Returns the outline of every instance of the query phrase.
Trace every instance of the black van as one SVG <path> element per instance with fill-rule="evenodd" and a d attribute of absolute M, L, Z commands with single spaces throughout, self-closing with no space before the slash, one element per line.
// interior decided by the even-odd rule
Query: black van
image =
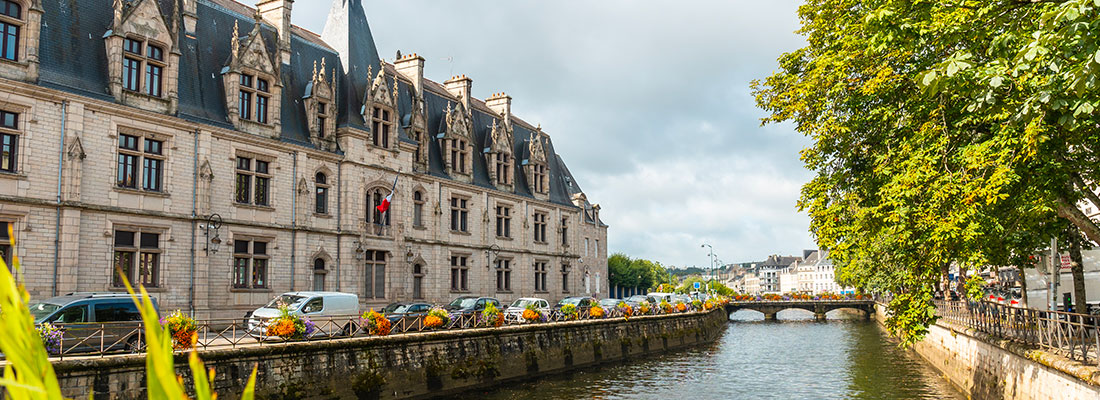
<path fill-rule="evenodd" d="M 97 352 L 124 351 L 136 352 L 144 349 L 142 318 L 140 313 L 129 294 L 117 293 L 82 292 L 68 294 L 47 299 L 30 305 L 30 310 L 36 324 L 49 323 L 63 331 L 60 349 L 61 354 Z M 151 299 L 155 307 L 156 299 Z"/>

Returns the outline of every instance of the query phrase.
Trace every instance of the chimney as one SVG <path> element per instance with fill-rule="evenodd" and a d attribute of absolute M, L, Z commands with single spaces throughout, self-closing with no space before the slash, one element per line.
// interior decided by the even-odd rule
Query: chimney
<path fill-rule="evenodd" d="M 197 17 L 196 0 L 182 0 L 183 5 L 182 12 L 183 22 L 186 34 L 194 35 L 196 33 Z"/>
<path fill-rule="evenodd" d="M 290 64 L 290 45 L 291 13 L 294 0 L 259 0 L 256 5 L 257 10 L 265 21 L 276 27 L 279 38 L 277 46 L 283 64 Z"/>
<path fill-rule="evenodd" d="M 495 93 L 486 100 L 486 104 L 490 109 L 499 114 L 501 114 L 505 121 L 510 122 L 511 106 L 512 98 L 504 93 Z"/>
<path fill-rule="evenodd" d="M 447 90 L 454 96 L 459 97 L 468 113 L 470 109 L 470 100 L 472 84 L 472 79 L 471 79 L 464 75 L 455 76 L 444 83 Z"/>
<path fill-rule="evenodd" d="M 415 91 L 417 95 L 422 97 L 423 93 L 422 89 L 425 58 L 419 56 L 415 53 L 412 54 L 406 55 L 395 61 L 394 65 L 397 72 L 412 82 Z"/>

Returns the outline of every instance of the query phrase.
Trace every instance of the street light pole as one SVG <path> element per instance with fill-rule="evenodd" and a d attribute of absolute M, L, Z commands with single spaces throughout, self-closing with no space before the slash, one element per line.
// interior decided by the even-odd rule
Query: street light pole
<path fill-rule="evenodd" d="M 711 275 L 713 275 L 715 257 L 713 248 L 714 247 L 709 244 L 705 243 L 700 247 L 705 247 L 709 248 L 710 268 Z"/>

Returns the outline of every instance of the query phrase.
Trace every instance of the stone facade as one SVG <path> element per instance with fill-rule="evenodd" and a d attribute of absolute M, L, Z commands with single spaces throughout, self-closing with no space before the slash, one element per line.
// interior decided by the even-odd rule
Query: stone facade
<path fill-rule="evenodd" d="M 442 85 L 423 78 L 423 58 L 407 55 L 393 64 L 359 59 L 364 47 L 374 50 L 369 31 L 343 32 L 347 41 L 327 40 L 289 24 L 291 0 L 261 0 L 260 13 L 231 0 L 98 0 L 78 3 L 64 13 L 54 1 L 21 0 L 26 10 L 19 60 L 0 64 L 0 111 L 17 115 L 15 125 L 0 130 L 19 138 L 12 171 L 0 173 L 0 221 L 12 225 L 28 289 L 36 300 L 68 292 L 121 290 L 112 279 L 116 265 L 129 263 L 133 280 L 144 278 L 163 310 L 193 310 L 198 318 L 236 318 L 285 291 L 321 289 L 358 293 L 364 308 L 405 300 L 444 302 L 463 294 L 495 296 L 504 302 L 533 295 L 550 299 L 606 292 L 606 226 L 553 149 L 548 135 L 510 113 L 510 97 L 495 94 L 488 104 L 469 96 L 470 78 L 452 79 L 465 85 Z M 438 139 L 444 109 L 463 109 L 461 117 L 472 124 L 468 176 L 451 176 L 443 169 Z M 161 83 L 159 96 L 125 89 L 122 61 L 134 37 L 163 49 L 163 65 L 153 56 L 142 65 L 162 65 Z M 497 124 L 514 135 L 493 134 L 494 141 L 513 140 L 512 179 L 489 183 L 480 138 Z M 359 0 L 336 0 L 330 19 L 366 23 Z M 527 160 L 547 166 L 546 188 L 536 188 L 523 177 Z M 466 287 L 452 288 L 452 258 L 465 256 Z M 465 200 L 463 229 L 452 229 L 451 198 Z M 508 208 L 509 235 L 496 235 L 497 206 Z M 379 103 L 359 95 L 380 84 L 393 103 Z M 377 105 L 391 116 L 373 129 L 369 110 Z M 82 60 L 79 47 L 66 47 L 89 36 L 97 41 Z M 390 208 L 381 218 L 373 209 L 395 187 Z M 250 103 L 240 101 L 244 75 L 252 75 Z M 120 174 L 122 155 L 133 153 L 136 170 Z M 546 216 L 544 240 L 536 240 L 535 214 Z M 384 128 L 391 136 L 384 147 L 372 143 Z M 155 271 L 144 275 L 141 260 L 154 260 Z M 242 106 L 257 112 L 247 121 Z M 510 281 L 498 290 L 497 275 Z M 84 69 L 103 73 L 71 76 Z M 545 285 L 535 283 L 545 267 Z"/>

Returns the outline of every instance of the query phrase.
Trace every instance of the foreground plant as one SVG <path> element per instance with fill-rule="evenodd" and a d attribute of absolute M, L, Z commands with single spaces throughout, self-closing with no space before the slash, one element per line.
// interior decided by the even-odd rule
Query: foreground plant
<path fill-rule="evenodd" d="M 431 329 L 436 329 L 448 325 L 450 318 L 449 314 L 442 308 L 438 307 L 433 307 L 424 318 L 424 326 Z"/>
<path fill-rule="evenodd" d="M 623 301 L 620 301 L 617 306 L 624 318 L 628 320 L 629 318 L 633 316 L 633 309 L 630 305 Z"/>
<path fill-rule="evenodd" d="M 268 336 L 277 336 L 285 340 L 300 340 L 308 337 L 316 330 L 316 326 L 307 318 L 292 313 L 287 305 L 279 305 L 280 315 L 268 321 L 265 333 Z"/>
<path fill-rule="evenodd" d="M 7 360 L 0 382 L 8 398 L 14 400 L 63 399 L 54 370 L 47 357 L 47 352 L 40 333 L 40 328 L 36 328 L 28 306 L 29 295 L 21 284 L 17 284 L 6 264 L 0 271 L 0 326 L 3 332 L 0 336 L 0 348 Z M 172 347 L 172 337 L 168 327 L 161 324 L 154 306 L 144 287 L 139 287 L 141 295 L 137 296 L 123 273 L 123 282 L 141 313 L 147 347 L 146 352 L 146 389 L 149 399 L 162 400 L 184 400 L 189 398 L 183 385 L 183 378 L 175 374 L 175 359 Z M 189 356 L 189 365 L 194 378 L 193 397 L 198 400 L 215 400 L 217 396 L 211 389 L 214 378 L 213 369 L 208 374 L 196 352 L 192 350 Z M 240 400 L 253 400 L 256 375 L 254 367 Z M 13 254 L 12 271 L 20 271 L 20 264 L 17 254 Z M 9 235 L 12 249 L 17 248 L 9 224 Z M 192 334 L 192 342 L 198 338 Z"/>
<path fill-rule="evenodd" d="M 528 303 L 522 313 L 522 318 L 528 322 L 538 322 L 541 318 L 541 313 L 537 309 L 533 303 Z"/>
<path fill-rule="evenodd" d="M 577 318 L 577 313 L 576 306 L 572 304 L 566 304 L 561 307 L 561 312 L 565 317 L 566 320 L 571 320 Z"/>
<path fill-rule="evenodd" d="M 194 347 L 194 343 L 193 339 L 197 333 L 197 325 L 194 319 L 184 314 L 178 309 L 161 321 L 163 325 L 167 327 L 173 340 L 173 349 L 190 349 Z"/>
<path fill-rule="evenodd" d="M 606 314 L 604 309 L 597 304 L 593 304 L 589 309 L 589 317 L 596 319 L 604 318 Z"/>
<path fill-rule="evenodd" d="M 496 327 L 502 326 L 504 322 L 504 316 L 500 311 L 493 303 L 489 303 L 482 312 L 481 315 L 483 323 L 489 326 Z"/>

